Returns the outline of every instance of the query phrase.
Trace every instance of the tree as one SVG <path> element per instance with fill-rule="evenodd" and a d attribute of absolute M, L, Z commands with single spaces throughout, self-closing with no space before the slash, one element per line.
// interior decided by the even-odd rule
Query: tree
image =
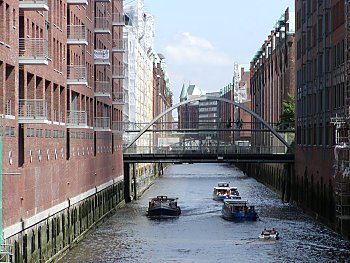
<path fill-rule="evenodd" d="M 282 105 L 282 113 L 280 117 L 280 121 L 278 123 L 278 128 L 282 129 L 285 128 L 290 128 L 294 129 L 295 125 L 295 98 L 293 95 L 289 94 L 287 95 L 287 99 L 283 100 Z"/>

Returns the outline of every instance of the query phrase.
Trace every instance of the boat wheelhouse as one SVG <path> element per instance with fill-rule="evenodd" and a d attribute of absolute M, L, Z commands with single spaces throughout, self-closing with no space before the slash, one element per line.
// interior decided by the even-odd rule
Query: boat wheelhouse
<path fill-rule="evenodd" d="M 258 219 L 258 216 L 256 211 L 255 210 L 254 206 L 249 205 L 247 200 L 237 199 L 225 199 L 224 202 L 222 209 L 222 214 L 223 218 L 227 220 L 238 221 L 254 221 Z"/>
<path fill-rule="evenodd" d="M 237 187 L 231 187 L 228 182 L 219 182 L 218 185 L 213 188 L 213 199 L 218 201 L 222 201 L 226 199 L 234 198 L 235 196 L 235 199 L 240 199 L 239 193 L 237 189 Z"/>
<path fill-rule="evenodd" d="M 158 196 L 149 200 L 149 206 L 147 211 L 147 215 L 151 217 L 156 217 L 177 216 L 181 214 L 181 210 L 179 206 L 177 204 L 177 199 L 179 198 L 171 198 L 167 196 Z"/>

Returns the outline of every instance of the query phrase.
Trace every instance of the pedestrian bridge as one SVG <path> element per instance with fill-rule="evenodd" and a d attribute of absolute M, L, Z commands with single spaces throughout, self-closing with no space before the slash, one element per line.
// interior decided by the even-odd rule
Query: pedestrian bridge
<path fill-rule="evenodd" d="M 228 163 L 294 163 L 294 154 L 290 142 L 294 135 L 294 128 L 266 122 L 260 116 L 243 105 L 227 99 L 218 97 L 202 96 L 178 103 L 160 114 L 149 123 L 122 123 L 124 134 L 128 143 L 124 148 L 123 158 L 125 163 L 211 163 L 215 162 Z M 192 114 L 199 114 L 197 121 L 184 122 L 180 120 L 176 122 L 169 121 L 169 115 L 173 110 L 178 109 L 180 115 L 185 105 L 189 107 L 199 107 L 197 113 L 192 109 Z M 242 114 L 238 112 L 245 112 L 251 115 L 251 121 L 244 122 L 238 117 L 222 116 L 219 111 L 225 105 L 231 105 L 233 109 L 232 115 Z M 201 107 L 202 102 L 217 102 L 207 105 L 215 105 L 217 110 L 214 114 L 209 108 Z"/>

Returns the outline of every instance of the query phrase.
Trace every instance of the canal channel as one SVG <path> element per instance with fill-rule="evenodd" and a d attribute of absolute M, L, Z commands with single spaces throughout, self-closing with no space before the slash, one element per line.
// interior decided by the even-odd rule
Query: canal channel
<path fill-rule="evenodd" d="M 64 257 L 60 262 L 85 262 L 160 263 L 174 262 L 189 263 L 244 262 L 350 262 L 350 248 L 347 242 L 330 229 L 304 213 L 292 204 L 282 202 L 279 196 L 268 188 L 252 178 L 246 176 L 239 170 L 233 166 L 218 164 L 183 164 L 168 167 L 165 172 L 144 194 L 141 199 L 129 203 L 88 236 Z M 260 217 L 259 221 L 237 223 L 224 220 L 221 216 L 222 203 L 212 200 L 212 189 L 220 181 L 228 181 L 232 185 L 237 186 L 241 196 L 254 205 Z M 157 195 L 167 195 L 179 198 L 178 203 L 182 210 L 181 216 L 175 219 L 161 220 L 152 220 L 146 217 L 148 199 Z M 276 241 L 259 240 L 258 235 L 264 227 L 269 228 L 275 227 L 280 233 L 281 238 Z"/>

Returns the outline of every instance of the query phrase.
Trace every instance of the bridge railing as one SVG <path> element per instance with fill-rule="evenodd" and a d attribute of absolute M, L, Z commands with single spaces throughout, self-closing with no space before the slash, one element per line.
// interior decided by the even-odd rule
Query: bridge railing
<path fill-rule="evenodd" d="M 286 154 L 286 146 L 245 146 L 229 145 L 219 146 L 215 146 L 161 146 L 155 147 L 141 146 L 133 147 L 125 149 L 124 153 L 129 154 Z"/>
<path fill-rule="evenodd" d="M 217 129 L 230 131 L 231 130 L 246 132 L 269 131 L 262 123 L 257 121 L 247 122 L 243 122 L 239 121 L 231 122 L 227 121 L 209 122 L 200 121 L 196 122 L 195 121 L 189 122 L 170 122 L 158 121 L 148 130 L 154 130 L 155 126 L 157 131 L 166 130 L 172 130 L 174 131 L 179 130 L 183 131 L 188 130 L 199 129 L 197 130 L 206 129 L 210 129 L 217 130 Z M 280 132 L 294 132 L 294 124 L 282 123 L 269 123 L 270 126 Z M 149 123 L 131 123 L 134 125 L 129 127 L 127 131 L 139 131 Z"/>

